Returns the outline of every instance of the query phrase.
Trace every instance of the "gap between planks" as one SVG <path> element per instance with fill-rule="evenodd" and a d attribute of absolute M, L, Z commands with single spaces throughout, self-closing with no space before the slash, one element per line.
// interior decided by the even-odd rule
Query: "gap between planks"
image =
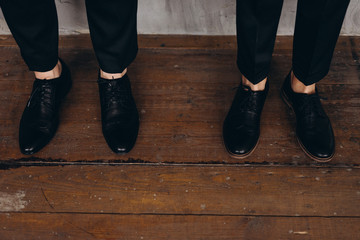
<path fill-rule="evenodd" d="M 298 163 L 296 164 L 292 162 L 259 162 L 243 161 L 238 163 L 230 162 L 193 162 L 195 163 L 187 162 L 149 162 L 138 159 L 118 160 L 105 160 L 83 161 L 73 161 L 71 162 L 64 160 L 39 159 L 33 160 L 33 157 L 30 157 L 31 161 L 23 160 L 12 160 L 0 161 L 0 171 L 5 170 L 23 167 L 33 167 L 72 166 L 127 166 L 125 165 L 134 166 L 156 166 L 160 167 L 162 166 L 167 167 L 171 166 L 186 167 L 233 167 L 241 168 L 266 167 L 272 167 L 277 168 L 284 167 L 325 168 L 341 168 L 356 169 L 360 168 L 360 164 L 347 164 L 341 163 L 337 164 L 323 163 L 312 161 L 307 162 L 309 163 Z"/>

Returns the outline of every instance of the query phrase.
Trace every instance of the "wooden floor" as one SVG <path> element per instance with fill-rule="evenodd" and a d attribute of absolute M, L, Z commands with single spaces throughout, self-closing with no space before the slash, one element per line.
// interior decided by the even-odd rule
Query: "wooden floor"
<path fill-rule="evenodd" d="M 17 140 L 19 120 L 32 87 L 33 75 L 28 71 L 12 38 L 7 36 L 0 37 L 0 239 L 180 239 L 262 239 L 360 239 L 360 38 L 340 37 L 329 74 L 318 86 L 326 110 L 332 122 L 336 138 L 336 155 L 330 163 L 318 164 L 307 157 L 298 146 L 294 131 L 294 117 L 280 98 L 279 89 L 291 66 L 291 37 L 279 37 L 276 43 L 270 76 L 270 91 L 263 111 L 261 136 L 258 148 L 251 156 L 243 160 L 232 159 L 227 155 L 222 142 L 222 122 L 230 105 L 240 78 L 236 65 L 236 43 L 234 37 L 156 36 L 139 36 L 140 49 L 136 61 L 128 68 L 134 94 L 141 116 L 140 132 L 136 146 L 129 155 L 115 155 L 107 146 L 101 132 L 100 109 L 96 81 L 98 68 L 88 35 L 63 37 L 60 42 L 60 55 L 71 67 L 74 84 L 61 112 L 61 124 L 55 137 L 41 152 L 29 157 L 20 153 Z"/>

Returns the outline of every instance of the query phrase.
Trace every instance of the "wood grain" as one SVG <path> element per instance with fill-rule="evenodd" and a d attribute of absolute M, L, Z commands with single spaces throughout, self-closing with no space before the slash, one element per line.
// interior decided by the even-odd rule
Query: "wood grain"
<path fill-rule="evenodd" d="M 101 239 L 112 240 L 119 239 L 178 240 L 184 240 L 188 239 L 199 240 L 207 239 L 212 240 L 239 239 L 252 240 L 275 239 L 295 239 L 308 240 L 312 239 L 343 240 L 351 240 L 358 239 L 360 235 L 359 222 L 358 218 L 283 217 L 204 216 L 144 215 L 146 216 L 130 215 L 102 214 L 37 214 L 11 213 L 9 214 L 0 214 L 0 233 L 2 240 L 65 239 Z"/>
<path fill-rule="evenodd" d="M 133 214 L 238 215 L 265 216 L 291 216 L 360 217 L 360 168 L 267 167 L 215 166 L 217 165 L 204 166 L 132 165 L 117 165 L 109 166 L 100 164 L 93 166 L 79 166 L 29 167 L 14 169 L 2 172 L 0 178 L 1 192 L 10 196 L 18 196 L 21 192 L 21 196 L 16 199 L 22 203 L 21 208 L 9 207 L 8 209 L 0 208 L 1 212 L 22 212 L 33 213 L 37 212 L 64 213 L 104 213 Z"/>

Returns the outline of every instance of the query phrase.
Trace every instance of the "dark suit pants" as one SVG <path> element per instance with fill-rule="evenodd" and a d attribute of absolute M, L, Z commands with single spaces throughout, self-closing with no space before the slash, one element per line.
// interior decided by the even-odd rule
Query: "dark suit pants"
<path fill-rule="evenodd" d="M 86 0 L 86 5 L 89 27 L 95 53 L 101 69 L 106 72 L 111 73 L 117 73 L 121 72 L 133 61 L 136 56 L 138 48 L 137 43 L 136 17 L 137 13 L 137 0 Z M 0 0 L 0 5 L 6 20 L 11 31 L 20 48 L 22 56 L 31 71 L 48 71 L 54 68 L 58 60 L 58 22 L 56 8 L 54 0 Z"/>
<path fill-rule="evenodd" d="M 349 2 L 349 0 L 298 0 L 297 12 L 294 37 L 292 66 L 295 76 L 306 85 L 310 85 L 319 81 L 327 75 L 336 43 Z M 273 49 L 280 16 L 283 4 L 283 0 L 237 0 L 237 16 L 238 66 L 242 74 L 255 85 L 268 76 Z"/>

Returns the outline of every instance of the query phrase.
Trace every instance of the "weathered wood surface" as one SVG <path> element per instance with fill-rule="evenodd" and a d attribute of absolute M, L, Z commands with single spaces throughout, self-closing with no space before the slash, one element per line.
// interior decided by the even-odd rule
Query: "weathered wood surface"
<path fill-rule="evenodd" d="M 98 164 L 94 166 L 85 165 L 42 167 L 25 167 L 0 171 L 0 235 L 2 240 L 13 239 L 163 239 L 328 239 L 358 239 L 360 235 L 360 212 L 359 208 L 360 196 L 360 169 L 352 168 L 274 167 L 246 167 L 173 165 L 169 166 L 129 165 L 110 166 Z"/>
<path fill-rule="evenodd" d="M 235 64 L 236 51 L 233 37 L 158 37 L 140 36 L 141 51 L 129 70 L 134 93 L 141 116 L 140 134 L 136 145 L 132 152 L 125 156 L 119 156 L 112 153 L 107 146 L 101 132 L 100 112 L 96 80 L 97 72 L 97 65 L 88 36 L 62 38 L 61 55 L 69 64 L 73 73 L 74 84 L 62 111 L 60 128 L 51 143 L 34 156 L 43 159 L 61 159 L 67 161 L 128 160 L 135 159 L 148 162 L 191 163 L 238 163 L 243 161 L 231 159 L 224 149 L 221 135 L 222 122 L 232 100 L 240 76 Z M 319 85 L 319 90 L 323 99 L 324 106 L 332 121 L 336 137 L 336 156 L 330 164 L 337 165 L 358 165 L 360 161 L 360 76 L 359 72 L 360 38 L 342 37 L 338 43 L 330 73 Z M 278 38 L 270 75 L 270 91 L 263 114 L 261 139 L 257 150 L 245 161 L 252 162 L 270 162 L 280 164 L 308 164 L 312 162 L 302 151 L 296 142 L 293 118 L 279 96 L 279 90 L 283 79 L 291 67 L 291 37 Z M 11 45 L 12 39 L 5 36 L 2 42 L 0 61 L 0 99 L 2 103 L 0 107 L 0 160 L 14 160 L 24 158 L 18 149 L 18 123 L 32 86 L 33 77 L 22 61 L 17 48 Z M 195 49 L 189 49 L 192 43 Z"/>
<path fill-rule="evenodd" d="M 0 180 L 1 194 L 16 201 L 0 208 L 0 212 L 11 212 L 90 213 L 144 214 L 227 215 L 278 216 L 360 217 L 360 169 L 356 168 L 271 167 L 204 166 L 178 165 L 173 166 L 165 165 L 152 166 L 142 164 L 136 165 L 104 166 L 99 164 L 94 166 L 82 166 L 24 167 L 1 172 Z"/>
<path fill-rule="evenodd" d="M 208 240 L 243 239 L 247 240 L 282 239 L 308 240 L 313 239 L 340 240 L 355 240 L 360 238 L 360 220 L 356 218 L 288 217 L 261 217 L 239 216 L 218 216 L 144 215 L 88 214 L 35 214 L 11 213 L 9 214 L 0 214 L 0 234 L 2 240 L 64 239 L 103 239 L 112 240 L 117 239 L 122 240 L 126 239 L 183 240 Z"/>
<path fill-rule="evenodd" d="M 324 105 L 332 121 L 336 137 L 337 153 L 332 162 L 318 165 L 305 156 L 295 141 L 293 117 L 278 95 L 282 81 L 291 67 L 291 37 L 278 37 L 270 75 L 270 91 L 263 114 L 261 139 L 258 147 L 252 156 L 244 160 L 234 160 L 229 157 L 223 147 L 221 133 L 222 122 L 230 104 L 240 77 L 235 64 L 236 44 L 234 37 L 162 36 L 140 36 L 140 53 L 129 69 L 133 90 L 141 116 L 140 134 L 136 146 L 130 154 L 123 156 L 115 155 L 108 149 L 101 132 L 100 111 L 96 81 L 97 65 L 88 35 L 61 38 L 61 55 L 70 66 L 73 74 L 74 84 L 62 110 L 60 127 L 54 139 L 40 152 L 29 158 L 20 154 L 17 143 L 18 123 L 32 86 L 33 77 L 24 64 L 13 40 L 7 36 L 0 36 L 0 154 L 0 204 L 0 239 L 182 239 L 360 239 L 360 119 L 360 38 L 340 37 L 329 76 L 318 85 Z"/>

